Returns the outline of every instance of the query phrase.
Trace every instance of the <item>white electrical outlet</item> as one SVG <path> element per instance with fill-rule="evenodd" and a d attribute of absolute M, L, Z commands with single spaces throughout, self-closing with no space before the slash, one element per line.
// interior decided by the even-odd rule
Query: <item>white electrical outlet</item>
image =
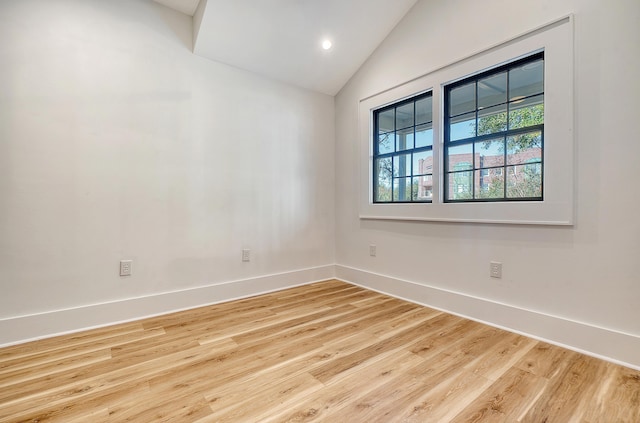
<path fill-rule="evenodd" d="M 248 249 L 243 249 L 242 252 L 242 261 L 245 262 L 249 262 L 250 260 L 250 250 Z"/>
<path fill-rule="evenodd" d="M 376 245 L 373 245 L 373 244 L 369 246 L 369 252 L 370 256 L 375 257 L 377 253 L 377 249 Z"/>
<path fill-rule="evenodd" d="M 495 278 L 501 278 L 502 276 L 502 263 L 500 262 L 492 262 L 494 261 L 490 262 L 490 277 Z"/>
<path fill-rule="evenodd" d="M 132 273 L 132 260 L 121 260 L 120 263 L 120 276 L 130 276 Z"/>

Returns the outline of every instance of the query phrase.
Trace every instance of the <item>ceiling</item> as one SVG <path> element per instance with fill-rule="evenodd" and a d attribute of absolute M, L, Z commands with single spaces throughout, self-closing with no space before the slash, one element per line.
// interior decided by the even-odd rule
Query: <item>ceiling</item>
<path fill-rule="evenodd" d="M 334 96 L 359 68 L 417 1 L 416 0 L 156 0 L 160 3 L 194 17 L 194 25 L 197 30 L 194 40 L 194 53 L 204 57 L 304 88 Z M 334 44 L 330 50 L 323 50 L 321 43 L 327 38 Z"/>

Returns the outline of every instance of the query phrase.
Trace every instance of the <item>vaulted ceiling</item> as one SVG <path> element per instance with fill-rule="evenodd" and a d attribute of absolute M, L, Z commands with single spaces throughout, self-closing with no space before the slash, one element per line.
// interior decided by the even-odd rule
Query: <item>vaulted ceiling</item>
<path fill-rule="evenodd" d="M 291 84 L 334 96 L 359 68 L 418 0 L 154 0 L 159 3 L 194 17 L 194 53 L 207 58 Z M 332 45 L 328 50 L 323 49 L 322 42 L 328 39 Z"/>

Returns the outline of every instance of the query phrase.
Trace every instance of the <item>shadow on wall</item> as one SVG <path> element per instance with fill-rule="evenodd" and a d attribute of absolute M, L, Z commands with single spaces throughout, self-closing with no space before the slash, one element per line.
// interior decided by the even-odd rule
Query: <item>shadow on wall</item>
<path fill-rule="evenodd" d="M 194 47 L 193 42 L 193 21 L 192 17 L 173 10 L 167 7 L 154 3 L 155 9 L 158 15 L 175 36 L 176 40 L 189 51 L 192 52 Z"/>

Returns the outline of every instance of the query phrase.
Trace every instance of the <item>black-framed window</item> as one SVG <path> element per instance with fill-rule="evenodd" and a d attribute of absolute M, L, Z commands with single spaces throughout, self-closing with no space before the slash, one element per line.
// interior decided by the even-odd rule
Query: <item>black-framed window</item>
<path fill-rule="evenodd" d="M 444 202 L 504 201 L 538 201 L 543 199 L 544 97 L 544 52 L 536 54 L 461 80 L 444 87 L 444 149 L 443 153 L 444 175 Z"/>
<path fill-rule="evenodd" d="M 433 190 L 433 136 L 432 113 L 432 93 L 428 92 L 416 96 L 373 111 L 374 125 L 373 148 L 373 203 L 431 202 Z"/>

